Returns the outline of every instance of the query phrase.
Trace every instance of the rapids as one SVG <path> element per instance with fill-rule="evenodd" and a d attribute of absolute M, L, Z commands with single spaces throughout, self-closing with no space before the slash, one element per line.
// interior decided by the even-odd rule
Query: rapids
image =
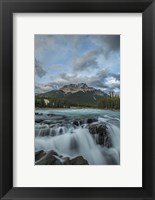
<path fill-rule="evenodd" d="M 59 155 L 66 156 L 72 158 L 81 155 L 87 160 L 90 165 L 116 165 L 120 164 L 120 112 L 116 111 L 105 110 L 97 109 L 36 109 L 35 114 L 35 151 L 43 150 L 46 151 L 55 150 Z M 99 144 L 99 134 L 97 133 L 93 135 L 89 133 L 89 126 L 88 119 L 96 119 L 91 123 L 95 126 L 104 124 L 107 128 L 107 133 L 113 145 L 109 147 Z"/>

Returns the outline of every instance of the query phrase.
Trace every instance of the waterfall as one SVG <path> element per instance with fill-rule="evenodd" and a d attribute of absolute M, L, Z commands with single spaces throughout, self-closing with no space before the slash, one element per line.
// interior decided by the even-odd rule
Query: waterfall
<path fill-rule="evenodd" d="M 47 152 L 53 150 L 57 152 L 60 156 L 66 156 L 72 158 L 79 155 L 83 156 L 83 158 L 87 160 L 90 165 L 99 165 L 116 164 L 120 164 L 120 130 L 118 125 L 120 121 L 115 118 L 113 122 L 112 117 L 98 116 L 98 121 L 93 123 L 96 125 L 99 124 L 106 124 L 107 129 L 108 139 L 110 138 L 112 145 L 109 149 L 107 146 L 99 145 L 99 134 L 91 134 L 88 127 L 89 127 L 85 119 L 85 123 L 81 126 L 78 122 L 76 127 L 72 122 L 64 122 L 60 124 L 51 125 L 43 124 L 45 123 L 40 124 L 36 123 L 35 132 L 35 151 L 43 150 Z"/>

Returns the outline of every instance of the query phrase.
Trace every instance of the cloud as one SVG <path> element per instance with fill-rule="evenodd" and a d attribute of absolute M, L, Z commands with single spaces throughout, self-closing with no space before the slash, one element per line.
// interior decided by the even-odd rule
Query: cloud
<path fill-rule="evenodd" d="M 115 80 L 117 79 L 113 77 L 108 77 L 105 83 L 106 88 L 108 88 L 110 90 L 120 89 L 120 81 L 119 80 Z"/>
<path fill-rule="evenodd" d="M 112 51 L 116 51 L 120 49 L 120 36 L 118 35 L 92 35 L 94 36 L 90 36 L 92 41 L 93 42 L 99 46 L 103 46 L 101 47 L 104 48 L 106 51 L 107 55 Z"/>
<path fill-rule="evenodd" d="M 59 89 L 65 85 L 71 84 L 72 83 L 76 84 L 84 82 L 85 83 L 89 86 L 90 86 L 103 90 L 111 91 L 115 90 L 119 90 L 120 86 L 120 81 L 115 78 L 114 75 L 116 74 L 113 74 L 113 77 L 108 75 L 110 74 L 108 69 L 102 69 L 95 74 L 91 76 L 87 75 L 82 75 L 77 73 L 75 74 L 68 74 L 62 73 L 55 79 L 45 84 L 42 84 L 36 88 L 41 91 L 41 93 Z"/>
<path fill-rule="evenodd" d="M 41 64 L 36 58 L 35 61 L 35 73 L 38 77 L 43 78 L 41 77 L 45 76 L 46 72 L 44 69 L 44 68 Z"/>
<path fill-rule="evenodd" d="M 87 36 L 93 44 L 94 42 L 96 46 L 96 48 L 95 49 L 85 52 L 83 55 L 76 58 L 75 57 L 72 63 L 73 69 L 77 71 L 86 70 L 99 67 L 99 64 L 98 59 L 102 57 L 105 57 L 107 60 L 109 57 L 111 52 L 116 51 L 120 52 L 119 51 L 120 47 L 120 36 L 118 35 L 112 36 L 114 35 L 107 35 L 109 36 L 101 35 L 95 35 L 91 36 Z"/>
<path fill-rule="evenodd" d="M 34 38 L 35 40 L 35 49 L 36 51 L 43 48 L 51 48 L 55 46 L 55 42 L 54 37 L 53 35 L 44 35 L 36 34 Z"/>
<path fill-rule="evenodd" d="M 104 53 L 104 50 L 100 48 L 98 49 L 97 49 L 90 51 L 87 52 L 83 55 L 74 59 L 72 63 L 73 69 L 76 71 L 86 70 L 94 68 L 98 68 L 99 67 L 98 65 L 97 58 L 100 54 Z"/>
<path fill-rule="evenodd" d="M 58 70 L 59 69 L 60 70 L 64 68 L 64 65 L 62 64 L 54 64 L 49 68 L 53 69 L 57 69 Z"/>
<path fill-rule="evenodd" d="M 115 74 L 113 73 L 111 73 L 108 75 L 114 78 L 119 81 L 120 81 L 120 74 L 119 73 Z"/>
<path fill-rule="evenodd" d="M 90 86 L 101 89 L 106 90 L 119 90 L 120 86 L 120 71 L 119 67 L 120 47 L 120 35 L 35 35 L 35 72 L 37 76 L 36 79 L 38 82 L 36 85 L 36 90 L 42 92 L 46 92 L 51 90 L 58 89 L 64 85 L 73 83 L 77 84 L 83 82 Z"/>
<path fill-rule="evenodd" d="M 55 41 L 53 35 L 45 35 L 35 34 L 34 39 L 35 55 L 36 58 L 41 61 L 44 62 L 44 60 L 46 55 L 46 51 L 50 51 L 50 50 L 55 48 Z"/>
<path fill-rule="evenodd" d="M 71 47 L 76 49 L 77 47 L 81 45 L 82 41 L 86 39 L 87 37 L 88 39 L 88 35 L 61 35 L 61 36 L 65 42 L 67 44 L 65 45 L 71 46 Z"/>

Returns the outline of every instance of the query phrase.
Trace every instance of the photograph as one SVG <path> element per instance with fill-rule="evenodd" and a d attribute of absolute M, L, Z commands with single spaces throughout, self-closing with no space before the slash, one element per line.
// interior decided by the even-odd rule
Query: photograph
<path fill-rule="evenodd" d="M 120 165 L 120 122 L 120 81 L 120 35 L 90 34 L 34 34 L 34 71 L 35 103 L 34 112 L 35 116 L 34 151 L 35 158 L 34 165 Z"/>

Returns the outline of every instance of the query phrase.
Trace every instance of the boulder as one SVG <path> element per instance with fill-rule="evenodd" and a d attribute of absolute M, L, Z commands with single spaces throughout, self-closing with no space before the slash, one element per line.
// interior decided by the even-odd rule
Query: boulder
<path fill-rule="evenodd" d="M 79 122 L 81 126 L 82 125 L 85 123 L 83 119 L 82 118 Z"/>
<path fill-rule="evenodd" d="M 89 132 L 92 134 L 106 134 L 107 133 L 107 129 L 106 125 L 98 124 L 93 125 L 89 126 Z"/>
<path fill-rule="evenodd" d="M 79 126 L 79 122 L 75 120 L 73 123 L 73 125 L 78 126 Z"/>
<path fill-rule="evenodd" d="M 88 120 L 87 118 L 87 123 L 90 124 L 94 122 L 97 122 L 98 120 L 94 118 L 89 118 Z"/>
<path fill-rule="evenodd" d="M 69 157 L 64 157 L 63 160 L 64 160 L 63 163 L 65 165 L 71 165 L 71 161 Z"/>
<path fill-rule="evenodd" d="M 112 144 L 111 139 L 107 131 L 107 129 L 106 125 L 102 124 L 93 124 L 89 126 L 89 132 L 95 137 L 96 134 L 97 136 L 97 141 L 96 139 L 97 144 L 103 145 L 107 147 L 108 148 L 112 147 Z"/>
<path fill-rule="evenodd" d="M 47 116 L 54 116 L 54 114 L 47 114 Z"/>
<path fill-rule="evenodd" d="M 36 123 L 40 123 L 45 119 L 38 119 L 40 118 L 36 119 L 35 120 Z"/>
<path fill-rule="evenodd" d="M 52 150 L 50 151 L 39 160 L 34 164 L 39 165 L 55 165 L 58 161 L 59 160 L 55 157 L 58 155 L 55 151 Z"/>
<path fill-rule="evenodd" d="M 44 124 L 48 124 L 48 125 L 52 124 L 52 120 L 44 120 L 43 122 Z"/>
<path fill-rule="evenodd" d="M 89 165 L 87 160 L 85 160 L 82 156 L 78 156 L 72 159 L 71 160 L 71 165 Z"/>
<path fill-rule="evenodd" d="M 47 153 L 42 150 L 35 152 L 35 161 L 39 160 L 40 159 L 44 156 L 47 155 L 45 154 Z"/>

